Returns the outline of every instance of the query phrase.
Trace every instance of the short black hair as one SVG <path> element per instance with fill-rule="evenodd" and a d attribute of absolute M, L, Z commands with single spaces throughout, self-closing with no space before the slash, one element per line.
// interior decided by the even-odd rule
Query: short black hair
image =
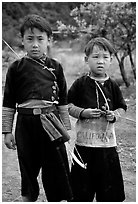
<path fill-rule="evenodd" d="M 23 37 L 26 30 L 30 28 L 32 30 L 34 28 L 36 28 L 43 32 L 46 32 L 48 37 L 48 38 L 52 35 L 52 31 L 48 23 L 45 18 L 42 17 L 38 15 L 34 14 L 31 14 L 26 16 L 22 25 L 20 29 L 21 36 Z"/>
<path fill-rule="evenodd" d="M 93 48 L 96 44 L 97 46 L 102 48 L 107 51 L 108 50 L 110 54 L 111 55 L 115 53 L 116 51 L 112 44 L 105 38 L 101 37 L 98 37 L 91 39 L 88 43 L 85 48 L 85 51 L 84 51 L 86 55 L 87 56 L 88 56 L 92 53 L 93 49 Z"/>

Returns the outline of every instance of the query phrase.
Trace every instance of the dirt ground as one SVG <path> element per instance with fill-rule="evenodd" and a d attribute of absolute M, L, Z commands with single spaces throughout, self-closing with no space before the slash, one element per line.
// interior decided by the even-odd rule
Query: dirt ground
<path fill-rule="evenodd" d="M 136 123 L 132 121 L 125 119 L 121 118 L 116 124 L 116 133 L 118 146 L 118 150 L 123 174 L 125 188 L 126 198 L 125 202 L 136 202 Z M 2 202 L 21 202 L 20 189 L 20 177 L 19 168 L 18 164 L 16 151 L 8 150 L 3 143 L 2 148 Z M 130 118 L 134 120 L 136 120 L 136 105 L 135 100 L 130 100 L 127 102 L 128 106 L 128 110 L 126 115 L 125 116 L 126 118 Z M 37 202 L 44 202 L 46 199 L 43 190 L 40 177 L 39 175 L 40 187 L 40 195 Z M 72 136 L 72 145 L 74 141 L 74 134 L 75 136 L 74 129 L 73 129 L 71 134 Z M 73 127 L 75 121 L 74 121 L 71 117 L 72 125 Z"/>

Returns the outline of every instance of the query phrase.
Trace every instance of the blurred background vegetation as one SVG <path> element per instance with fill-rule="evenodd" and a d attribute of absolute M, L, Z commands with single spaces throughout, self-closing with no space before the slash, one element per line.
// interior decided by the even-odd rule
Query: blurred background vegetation
<path fill-rule="evenodd" d="M 118 83 L 120 86 L 131 87 L 132 90 L 135 86 L 136 76 L 136 52 L 135 54 L 136 46 L 136 2 L 85 2 L 14 2 L 2 2 L 2 33 L 3 39 L 18 53 L 19 57 L 24 55 L 24 51 L 21 45 L 21 38 L 19 32 L 20 26 L 25 16 L 32 13 L 41 15 L 47 19 L 53 30 L 53 37 L 51 47 L 52 48 L 50 54 L 61 62 L 64 68 L 65 74 L 67 78 L 68 86 L 70 86 L 74 79 L 89 70 L 84 61 L 84 56 L 83 52 L 86 44 L 91 38 L 99 36 L 108 38 L 113 44 L 117 51 L 109 73 Z M 5 81 L 5 76 L 9 64 L 15 60 L 16 56 L 10 50 L 4 42 L 3 45 L 3 85 Z"/>
<path fill-rule="evenodd" d="M 24 17 L 29 14 L 37 14 L 42 16 L 45 17 L 51 26 L 52 30 L 57 30 L 57 21 L 62 21 L 66 24 L 70 24 L 74 25 L 75 23 L 74 19 L 70 18 L 70 14 L 71 10 L 80 5 L 80 3 L 74 2 L 45 2 L 47 3 L 41 2 L 3 2 L 2 5 L 2 27 L 3 35 L 5 39 L 10 45 L 15 46 L 20 44 L 19 33 L 20 26 L 23 21 Z"/>

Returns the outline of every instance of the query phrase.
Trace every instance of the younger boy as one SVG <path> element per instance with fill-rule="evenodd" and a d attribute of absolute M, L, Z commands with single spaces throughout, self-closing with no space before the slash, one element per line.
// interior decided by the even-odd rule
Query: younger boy
<path fill-rule="evenodd" d="M 4 140 L 6 145 L 9 149 L 16 149 L 15 142 L 16 139 L 17 150 L 21 174 L 21 190 L 23 202 L 29 202 L 37 200 L 39 193 L 39 187 L 37 179 L 40 169 L 42 170 L 42 182 L 48 201 L 53 202 L 57 202 L 65 200 L 70 201 L 72 198 L 72 193 L 69 182 L 69 169 L 65 145 L 61 136 L 62 136 L 54 125 L 53 120 L 55 118 L 59 125 L 59 120 L 61 120 L 68 131 L 70 128 L 70 123 L 67 108 L 67 88 L 62 66 L 56 61 L 47 57 L 47 47 L 49 44 L 50 37 L 52 33 L 51 29 L 44 18 L 37 15 L 28 15 L 25 19 L 20 31 L 21 31 L 22 41 L 27 54 L 26 56 L 21 59 L 16 61 L 9 67 L 6 79 L 3 103 L 3 133 L 5 136 Z M 16 109 L 18 113 L 15 134 L 15 141 L 12 133 L 13 119 Z M 60 138 L 54 141 L 55 133 Z M 45 122 L 49 124 L 45 127 Z"/>
<path fill-rule="evenodd" d="M 77 136 L 76 141 L 76 147 L 84 163 L 87 163 L 87 168 L 83 170 L 76 162 L 72 167 L 71 174 L 73 194 L 74 194 L 74 201 L 81 202 L 88 202 L 93 201 L 95 194 L 97 202 L 119 202 L 125 200 L 124 187 L 118 154 L 116 150 L 117 143 L 114 128 L 114 124 L 116 120 L 116 114 L 117 110 L 126 110 L 127 108 L 121 92 L 117 84 L 108 76 L 107 71 L 110 67 L 112 61 L 112 57 L 115 50 L 107 39 L 101 37 L 90 40 L 85 49 L 85 60 L 91 70 L 86 74 L 75 81 L 69 90 L 68 95 L 69 111 L 70 115 L 78 119 L 76 125 Z"/>

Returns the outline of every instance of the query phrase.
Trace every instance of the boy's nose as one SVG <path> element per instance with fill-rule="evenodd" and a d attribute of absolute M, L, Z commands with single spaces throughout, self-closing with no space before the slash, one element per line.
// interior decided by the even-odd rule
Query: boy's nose
<path fill-rule="evenodd" d="M 104 63 L 104 59 L 103 58 L 99 58 L 98 60 L 98 64 L 103 63 Z"/>
<path fill-rule="evenodd" d="M 36 41 L 33 42 L 33 47 L 38 47 L 38 42 Z"/>

